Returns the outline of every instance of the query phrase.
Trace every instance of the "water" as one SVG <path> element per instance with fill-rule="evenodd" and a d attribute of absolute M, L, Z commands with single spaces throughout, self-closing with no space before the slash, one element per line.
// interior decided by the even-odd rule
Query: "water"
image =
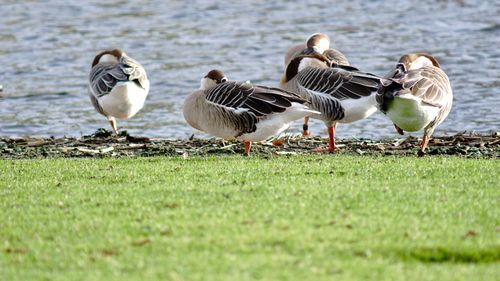
<path fill-rule="evenodd" d="M 34 1 L 0 0 L 0 83 L 4 88 L 0 95 L 0 136 L 79 136 L 92 133 L 99 127 L 109 128 L 106 119 L 95 112 L 87 97 L 87 77 L 93 56 L 103 48 L 121 47 L 145 66 L 151 82 L 151 90 L 144 109 L 132 119 L 118 122 L 118 126 L 132 133 L 153 137 L 182 138 L 190 136 L 195 130 L 185 124 L 182 114 L 182 104 L 185 96 L 198 87 L 200 79 L 211 69 L 220 68 L 233 80 L 250 80 L 255 83 L 277 86 L 283 69 L 283 56 L 287 48 L 306 39 L 313 32 L 324 32 L 332 38 L 334 46 L 344 52 L 352 64 L 363 70 L 384 75 L 403 53 L 425 50 L 437 57 L 450 78 L 454 92 L 454 106 L 447 120 L 436 130 L 437 135 L 468 130 L 483 132 L 500 129 L 500 1 L 367 1 L 361 0 L 339 1 L 157 1 Z M 391 124 L 380 112 L 369 118 L 349 125 L 340 125 L 336 134 L 341 137 L 377 137 L 396 136 Z M 311 131 L 326 136 L 323 123 L 312 120 Z M 297 122 L 289 131 L 300 132 L 301 122 Z"/>

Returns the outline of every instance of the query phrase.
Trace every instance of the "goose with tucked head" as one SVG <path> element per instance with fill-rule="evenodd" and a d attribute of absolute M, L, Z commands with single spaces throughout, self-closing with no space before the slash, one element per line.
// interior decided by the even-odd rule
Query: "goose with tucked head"
<path fill-rule="evenodd" d="M 89 94 L 91 102 L 98 113 L 106 116 L 115 134 L 119 133 L 118 131 L 115 118 L 122 119 L 127 119 L 135 115 L 143 106 L 149 91 L 150 85 L 144 67 L 119 49 L 112 49 L 103 51 L 97 54 L 92 63 L 92 67 L 89 76 Z"/>
<path fill-rule="evenodd" d="M 322 120 L 328 128 L 329 136 L 329 143 L 328 152 L 332 152 L 336 149 L 334 136 L 336 123 L 350 123 L 367 117 L 376 111 L 375 93 L 380 82 L 380 77 L 367 73 L 362 72 L 355 68 L 348 65 L 342 65 L 332 60 L 334 54 L 330 50 L 330 42 L 328 36 L 320 33 L 315 33 L 309 37 L 305 44 L 306 48 L 301 51 L 288 54 L 288 62 L 281 80 L 280 87 L 285 90 L 296 93 L 310 103 L 310 108 L 321 113 L 312 115 L 309 117 Z M 308 134 L 307 125 L 308 118 L 305 118 L 303 129 L 306 136 Z"/>
<path fill-rule="evenodd" d="M 335 65 L 351 66 L 348 60 L 344 54 L 338 50 L 330 47 L 325 52 L 324 50 L 323 55 L 331 61 Z M 302 43 L 295 45 L 287 50 L 284 58 L 284 62 L 285 68 L 289 64 L 292 59 L 297 56 L 306 49 L 308 48 L 306 43 Z M 304 118 L 303 129 L 303 136 L 310 136 L 310 132 L 308 128 L 309 117 L 308 116 Z M 317 34 L 318 37 L 323 37 L 329 41 L 328 37 L 325 35 Z M 331 45 L 331 40 L 330 42 L 328 45 Z M 319 39 L 314 39 L 317 40 Z"/>
<path fill-rule="evenodd" d="M 447 75 L 441 68 L 437 60 L 432 56 L 426 53 L 410 53 L 401 57 L 396 66 L 386 77 L 388 80 L 381 85 L 378 91 L 377 98 L 377 102 L 380 110 L 392 120 L 398 133 L 403 134 L 405 130 L 410 132 L 424 130 L 424 134 L 418 155 L 423 156 L 431 136 L 438 125 L 442 123 L 449 113 L 452 106 L 453 96 L 451 86 Z"/>
<path fill-rule="evenodd" d="M 250 154 L 251 142 L 262 141 L 285 130 L 293 121 L 318 112 L 310 109 L 305 105 L 306 101 L 295 94 L 276 88 L 233 81 L 229 81 L 223 72 L 215 69 L 202 78 L 200 88 L 187 96 L 184 103 L 183 112 L 186 122 L 194 128 L 220 138 L 227 139 L 236 139 L 244 142 L 245 156 Z"/>

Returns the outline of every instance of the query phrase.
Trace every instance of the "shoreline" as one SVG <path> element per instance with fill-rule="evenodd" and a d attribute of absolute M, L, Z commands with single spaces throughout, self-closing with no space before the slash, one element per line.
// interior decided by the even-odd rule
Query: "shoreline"
<path fill-rule="evenodd" d="M 0 159 L 62 158 L 136 157 L 173 156 L 242 155 L 244 146 L 238 141 L 224 141 L 216 138 L 204 139 L 191 138 L 187 139 L 158 139 L 143 137 L 131 136 L 124 132 L 118 136 L 112 136 L 107 130 L 99 129 L 95 134 L 78 138 L 71 137 L 65 138 L 0 138 Z M 500 132 L 495 132 L 488 134 L 478 134 L 466 132 L 449 136 L 435 136 L 431 140 L 425 156 L 442 155 L 452 155 L 468 157 L 492 158 L 496 159 L 500 158 Z M 374 140 L 368 139 L 336 139 L 338 150 L 334 154 L 370 155 L 387 156 L 393 155 L 402 156 L 416 156 L 419 144 L 419 139 L 411 136 L 403 138 Z M 281 136 L 258 143 L 252 145 L 252 156 L 259 156 L 317 154 L 311 150 L 320 146 L 327 146 L 328 138 L 314 137 L 305 138 L 298 134 Z"/>

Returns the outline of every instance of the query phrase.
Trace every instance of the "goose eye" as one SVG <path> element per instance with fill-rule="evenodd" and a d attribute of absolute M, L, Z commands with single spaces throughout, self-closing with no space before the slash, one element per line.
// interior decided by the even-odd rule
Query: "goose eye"
<path fill-rule="evenodd" d="M 224 77 L 222 78 L 221 78 L 220 82 L 223 83 L 228 81 L 229 80 L 225 77 Z"/>

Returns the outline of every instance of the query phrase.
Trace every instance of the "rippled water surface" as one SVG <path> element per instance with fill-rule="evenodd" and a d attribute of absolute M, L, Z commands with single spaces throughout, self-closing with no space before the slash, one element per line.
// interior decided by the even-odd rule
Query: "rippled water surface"
<path fill-rule="evenodd" d="M 0 95 L 0 136 L 79 136 L 92 133 L 99 127 L 109 127 L 106 119 L 95 112 L 87 97 L 87 77 L 93 57 L 102 48 L 121 47 L 145 66 L 151 82 L 151 90 L 143 110 L 130 120 L 120 121 L 118 126 L 132 133 L 154 137 L 183 138 L 196 132 L 185 124 L 182 114 L 182 104 L 185 96 L 198 87 L 200 79 L 212 68 L 222 68 L 229 78 L 276 86 L 283 70 L 283 55 L 287 48 L 306 39 L 313 32 L 325 32 L 332 38 L 334 46 L 344 52 L 351 62 L 363 70 L 383 75 L 390 69 L 401 55 L 408 52 L 426 50 L 437 57 L 450 78 L 454 92 L 454 106 L 448 118 L 437 130 L 437 134 L 451 133 L 466 130 L 484 132 L 500 128 L 500 1 L 366 1 L 362 0 L 340 1 L 213 1 L 3 1 L 0 6 L 0 83 L 4 88 Z M 390 121 L 377 112 L 368 119 L 348 125 L 340 125 L 337 130 L 340 137 L 382 137 L 395 135 Z M 311 128 L 314 133 L 325 133 L 322 122 L 312 121 Z M 289 131 L 299 131 L 302 123 L 298 121 Z"/>

